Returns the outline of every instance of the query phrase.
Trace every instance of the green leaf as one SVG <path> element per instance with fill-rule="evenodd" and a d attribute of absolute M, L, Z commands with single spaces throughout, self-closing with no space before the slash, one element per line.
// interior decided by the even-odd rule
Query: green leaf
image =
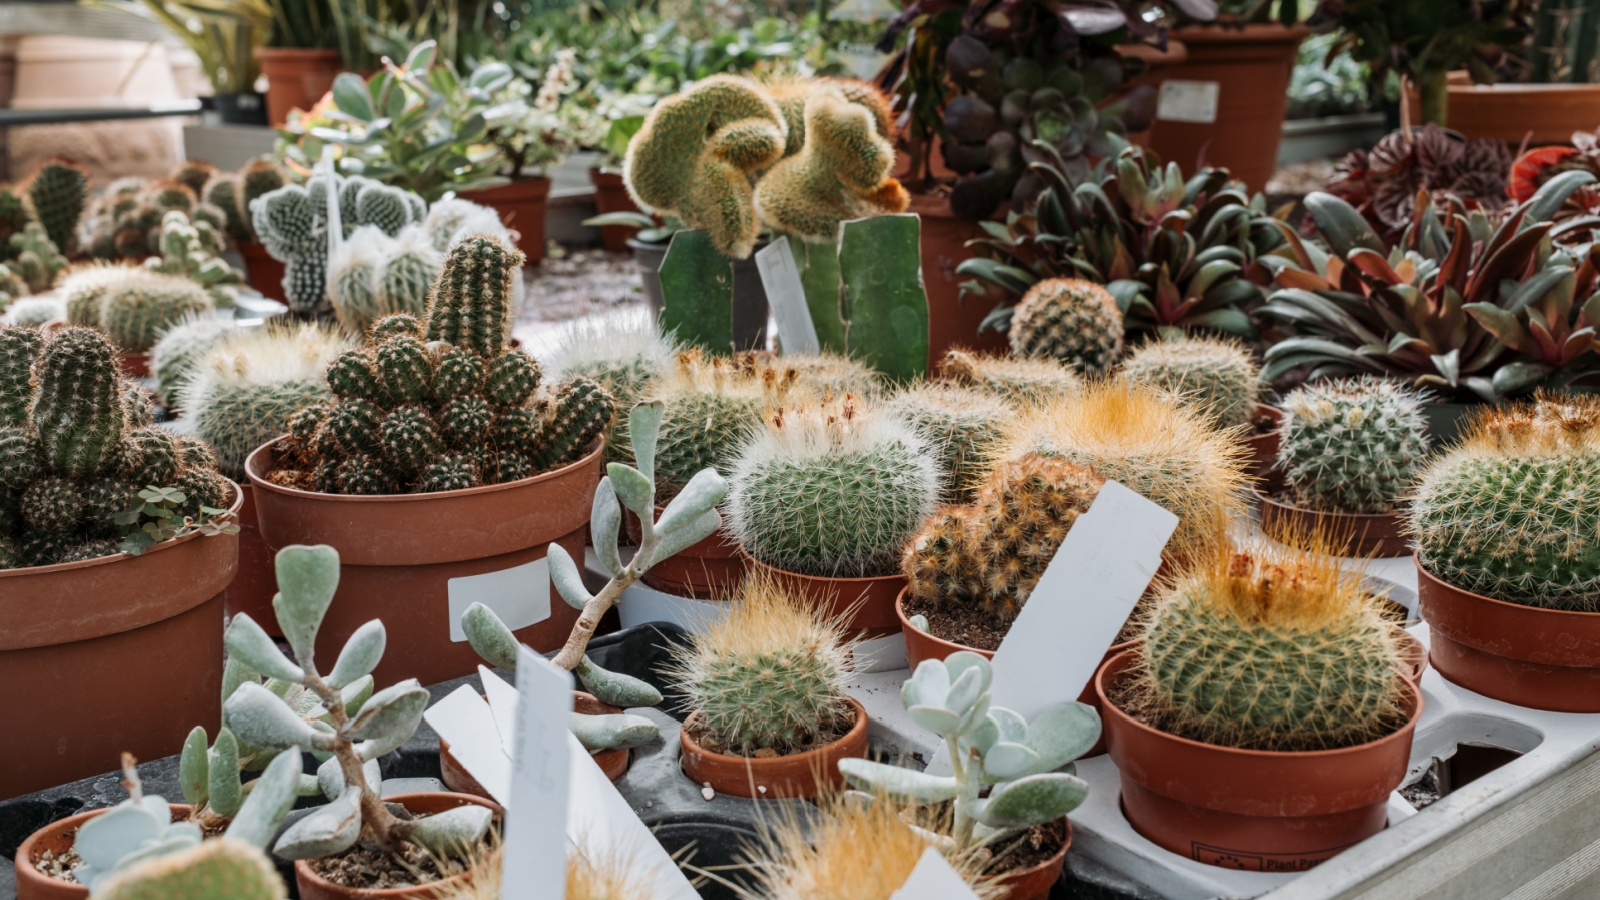
<path fill-rule="evenodd" d="M 365 84 L 360 77 L 352 73 L 346 72 L 338 75 L 333 83 L 332 94 L 334 105 L 342 112 L 364 122 L 369 122 L 374 116 L 374 110 Z"/>
<path fill-rule="evenodd" d="M 1075 776 L 1059 773 L 1037 775 L 997 785 L 986 800 L 980 800 L 974 807 L 974 818 L 990 827 L 1010 829 L 1031 827 L 1061 818 L 1080 805 L 1087 796 L 1088 784 Z"/>
<path fill-rule="evenodd" d="M 629 434 L 635 458 L 636 468 L 653 485 L 655 456 L 665 405 L 659 400 L 650 402 L 637 404 L 629 413 Z"/>
<path fill-rule="evenodd" d="M 642 716 L 622 714 L 592 715 L 573 713 L 569 720 L 569 728 L 586 750 L 593 752 L 614 749 L 631 749 L 648 743 L 659 736 L 659 726 L 651 720 Z"/>
<path fill-rule="evenodd" d="M 312 727 L 293 712 L 282 700 L 260 685 L 247 682 L 239 687 L 224 705 L 224 721 L 239 739 L 252 746 L 270 749 L 282 749 L 296 745 L 311 747 L 318 744 L 325 746 L 331 742 L 320 738 Z"/>
<path fill-rule="evenodd" d="M 587 691 L 603 703 L 621 708 L 653 707 L 661 703 L 664 698 L 656 688 L 643 680 L 602 668 L 585 655 L 573 672 Z"/>
<path fill-rule="evenodd" d="M 862 759 L 852 758 L 839 761 L 838 766 L 840 772 L 851 786 L 866 791 L 883 791 L 893 798 L 907 802 L 919 804 L 936 803 L 954 799 L 960 792 L 960 787 L 954 777 L 931 775 L 925 772 L 885 764 Z"/>
<path fill-rule="evenodd" d="M 225 646 L 230 655 L 238 658 L 252 669 L 270 677 L 292 682 L 301 682 L 305 677 L 305 671 L 285 657 L 271 637 L 247 614 L 237 613 L 229 623 L 224 634 Z"/>
<path fill-rule="evenodd" d="M 339 579 L 339 555 L 334 548 L 324 545 L 313 546 L 293 545 L 281 549 L 276 556 L 276 572 L 279 591 L 273 602 L 280 626 L 301 666 L 312 667 L 315 639 L 324 615 L 335 594 Z"/>
<path fill-rule="evenodd" d="M 551 543 L 547 551 L 548 569 L 552 581 L 559 595 L 571 606 L 582 611 L 593 597 L 583 583 L 581 573 L 571 555 L 560 544 Z"/>
<path fill-rule="evenodd" d="M 301 755 L 295 748 L 280 753 L 268 764 L 235 814 L 225 833 L 226 838 L 235 839 L 263 849 L 275 834 L 295 801 L 299 778 L 302 773 Z"/>
<path fill-rule="evenodd" d="M 596 489 L 592 505 L 590 522 L 591 540 L 600 561 L 611 577 L 617 577 L 623 572 L 624 567 L 620 557 L 618 545 L 621 523 L 621 509 L 608 477 L 602 477 Z"/>
<path fill-rule="evenodd" d="M 843 286 L 848 353 L 895 381 L 908 382 L 921 377 L 926 371 L 929 342 L 929 315 L 927 297 L 923 287 L 920 256 L 920 221 L 915 214 L 898 214 L 848 221 L 841 226 L 839 262 Z"/>
<path fill-rule="evenodd" d="M 203 726 L 195 726 L 186 737 L 180 754 L 179 773 L 180 790 L 187 804 L 197 808 L 206 802 L 208 795 L 208 755 L 207 734 Z"/>
<path fill-rule="evenodd" d="M 618 498 L 624 506 L 642 519 L 654 516 L 653 497 L 653 486 L 648 477 L 638 470 L 620 463 L 612 462 L 607 465 L 607 475 Z"/>
<path fill-rule="evenodd" d="M 364 741 L 371 740 L 387 742 L 397 738 L 402 742 L 415 732 L 430 698 L 429 692 L 414 679 L 407 679 L 375 693 L 369 698 L 346 728 L 348 738 L 352 741 Z"/>
<path fill-rule="evenodd" d="M 208 752 L 208 803 L 213 813 L 226 818 L 232 817 L 238 810 L 243 798 L 243 789 L 240 779 L 240 751 L 238 743 L 232 732 L 224 726 L 219 732 L 216 740 Z"/>
<path fill-rule="evenodd" d="M 346 642 L 327 681 L 335 689 L 341 688 L 371 673 L 382 658 L 386 644 L 386 631 L 382 622 L 376 618 L 361 625 Z"/>
<path fill-rule="evenodd" d="M 727 481 L 715 469 L 707 468 L 696 473 L 672 501 L 671 500 L 655 525 L 659 535 L 689 525 L 698 520 L 707 512 L 717 507 L 725 497 L 728 487 Z"/>
<path fill-rule="evenodd" d="M 652 564 L 671 557 L 717 532 L 722 527 L 722 517 L 715 508 L 705 512 L 691 524 L 673 527 L 664 534 L 658 534 L 656 548 Z"/>
<path fill-rule="evenodd" d="M 663 332 L 674 333 L 680 341 L 718 355 L 730 355 L 732 343 L 733 262 L 717 251 L 706 233 L 698 230 L 680 230 L 673 235 L 659 271 L 664 306 L 660 321 Z"/>
<path fill-rule="evenodd" d="M 360 791 L 345 791 L 339 798 L 315 810 L 289 827 L 279 839 L 273 850 L 274 854 L 284 859 L 317 859 L 335 855 L 353 846 L 360 837 L 361 830 Z"/>

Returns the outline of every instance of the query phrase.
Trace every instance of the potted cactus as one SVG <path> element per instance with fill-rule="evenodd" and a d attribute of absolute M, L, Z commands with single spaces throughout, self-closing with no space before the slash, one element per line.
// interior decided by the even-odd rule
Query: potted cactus
<path fill-rule="evenodd" d="M 1141 629 L 1142 643 L 1107 660 L 1096 677 L 1110 754 L 1121 773 L 1122 809 L 1135 830 L 1164 849 L 1203 863 L 1243 869 L 1242 856 L 1274 871 L 1303 871 L 1386 827 L 1388 798 L 1405 777 L 1422 701 L 1397 631 L 1384 619 L 1378 600 L 1362 589 L 1359 574 L 1348 572 L 1313 539 L 1309 550 L 1261 541 L 1236 552 L 1224 547 L 1164 587 Z"/>
<path fill-rule="evenodd" d="M 1105 288 L 1093 282 L 1070 278 L 1047 278 L 1036 283 L 1024 294 L 1012 314 L 1008 334 L 1011 352 L 1018 357 L 1053 359 L 1084 376 L 1094 377 L 1108 374 L 1115 369 L 1123 353 L 1123 317 L 1115 299 Z"/>
<path fill-rule="evenodd" d="M 576 555 L 584 544 L 587 509 L 598 477 L 602 435 L 612 420 L 613 401 L 596 384 L 581 378 L 547 388 L 536 360 L 507 346 L 513 291 L 522 255 L 497 238 L 479 235 L 460 240 L 451 249 L 431 296 L 426 326 L 409 316 L 391 316 L 374 326 L 371 345 L 339 354 L 326 371 L 334 402 L 305 407 L 291 419 L 288 436 L 257 449 L 244 464 L 255 495 L 262 536 L 273 549 L 297 543 L 326 542 L 338 548 L 346 564 L 340 599 L 322 633 L 329 643 L 346 638 L 359 624 L 403 598 L 416 613 L 392 618 L 390 639 L 423 680 L 433 683 L 472 672 L 476 659 L 454 623 L 470 600 L 498 596 L 503 589 L 470 578 L 513 570 L 530 584 L 512 626 L 527 644 L 548 649 L 572 628 L 574 612 L 550 601 L 543 564 L 545 545 L 555 541 Z"/>
<path fill-rule="evenodd" d="M 1401 501 L 1410 488 L 1429 448 L 1420 396 L 1405 386 L 1372 378 L 1318 382 L 1300 387 L 1283 398 L 1284 419 L 1277 468 L 1286 483 L 1281 494 L 1262 497 L 1261 526 L 1266 533 L 1288 539 L 1296 534 L 1319 533 L 1335 543 L 1341 556 L 1388 557 L 1405 555 L 1409 545 L 1401 526 Z"/>
<path fill-rule="evenodd" d="M 1025 407 L 1076 393 L 1082 388 L 1082 382 L 1073 371 L 1053 360 L 1017 358 L 1012 356 L 977 354 L 961 350 L 949 350 L 943 358 L 940 369 L 944 379 L 959 385 L 970 387 L 1019 407 Z"/>
<path fill-rule="evenodd" d="M 764 426 L 740 450 L 729 477 L 729 528 L 757 567 L 835 616 L 851 609 L 848 626 L 852 631 L 897 629 L 894 600 L 905 582 L 896 565 L 901 549 L 937 504 L 942 478 L 927 439 L 889 412 L 864 406 L 851 395 L 837 398 L 778 408 L 769 413 Z"/>
<path fill-rule="evenodd" d="M 1101 718 L 1087 704 L 1071 702 L 1050 707 L 1030 721 L 1017 712 L 991 704 L 989 690 L 992 674 L 988 658 L 964 651 L 946 659 L 922 661 L 902 687 L 902 702 L 914 722 L 938 735 L 948 750 L 952 775 L 937 775 L 864 759 L 841 759 L 838 769 L 854 788 L 880 793 L 898 802 L 921 804 L 949 803 L 951 811 L 935 839 L 961 854 L 988 847 L 995 854 L 984 868 L 984 877 L 1007 891 L 1008 900 L 1044 900 L 1059 877 L 1072 836 L 1067 815 L 1084 801 L 1089 786 L 1068 771 L 1070 763 L 1099 742 Z"/>
<path fill-rule="evenodd" d="M 69 270 L 62 280 L 62 291 L 67 299 L 67 320 L 68 324 L 102 328 L 119 349 L 119 362 L 127 375 L 137 378 L 149 375 L 149 353 L 163 332 L 187 318 L 211 314 L 214 301 L 202 286 L 188 279 L 143 268 L 92 265 L 84 269 Z"/>
<path fill-rule="evenodd" d="M 1017 413 L 1011 403 L 975 388 L 949 382 L 932 382 L 905 387 L 884 402 L 884 407 L 923 433 L 932 444 L 939 463 L 942 480 L 940 499 L 945 502 L 963 502 L 970 499 L 989 466 L 989 456 L 998 445 L 1004 420 Z"/>
<path fill-rule="evenodd" d="M 1167 392 L 1211 415 L 1219 428 L 1244 434 L 1250 454 L 1250 474 L 1259 480 L 1267 478 L 1277 454 L 1280 411 L 1261 402 L 1260 368 L 1244 345 L 1235 339 L 1181 335 L 1148 341 L 1133 351 L 1123 363 L 1122 372 L 1127 381 Z"/>
<path fill-rule="evenodd" d="M 1600 510 L 1590 483 L 1600 454 L 1600 402 L 1588 396 L 1545 395 L 1530 401 L 1487 409 L 1471 418 L 1460 442 L 1425 465 L 1407 509 L 1407 527 L 1415 542 L 1421 613 L 1431 628 L 1430 659 L 1445 677 L 1473 691 L 1518 705 L 1569 712 L 1600 712 L 1600 537 Z"/>
<path fill-rule="evenodd" d="M 10 762 L 0 773 L 0 796 L 9 797 L 95 774 L 109 755 L 123 749 L 153 757 L 175 752 L 193 723 L 216 721 L 220 678 L 222 594 L 235 573 L 238 528 L 227 524 L 224 509 L 238 510 L 236 487 L 217 473 L 211 452 L 202 442 L 152 426 L 149 397 L 119 374 L 114 347 L 100 331 L 69 326 L 45 335 L 30 327 L 0 327 L 0 598 L 0 702 L 17 717 L 0 742 L 0 753 Z M 40 609 L 61 610 L 60 616 L 40 617 Z"/>
<path fill-rule="evenodd" d="M 566 379 L 581 376 L 594 381 L 610 393 L 619 408 L 631 408 L 673 371 L 680 349 L 672 336 L 663 333 L 654 315 L 645 309 L 635 308 L 571 321 L 564 326 L 555 346 L 545 358 L 551 377 Z M 626 417 L 617 417 L 607 434 L 606 460 L 626 462 L 633 458 L 628 439 Z"/>
<path fill-rule="evenodd" d="M 268 253 L 255 231 L 250 210 L 252 202 L 265 194 L 284 186 L 287 180 L 282 168 L 273 158 L 262 158 L 247 163 L 236 173 L 218 173 L 204 186 L 202 200 L 222 212 L 225 230 L 233 240 L 243 263 L 247 283 L 263 295 L 274 300 L 284 301 L 284 263 Z"/>

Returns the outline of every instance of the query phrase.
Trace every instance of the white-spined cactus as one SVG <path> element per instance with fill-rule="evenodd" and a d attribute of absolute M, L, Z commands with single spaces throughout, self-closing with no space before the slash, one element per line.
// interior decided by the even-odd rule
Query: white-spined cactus
<path fill-rule="evenodd" d="M 1013 710 L 991 705 L 989 690 L 992 674 L 988 659 L 978 654 L 962 650 L 943 660 L 924 660 L 902 687 L 902 701 L 913 721 L 945 740 L 954 774 L 946 776 L 860 759 L 841 760 L 838 768 L 852 786 L 916 805 L 953 801 L 952 839 L 958 847 L 988 844 L 1029 828 L 1059 819 L 1078 807 L 1087 795 L 1088 785 L 1069 771 L 1069 764 L 1097 742 L 1100 732 L 1099 714 L 1085 703 L 1069 702 L 1049 708 L 1030 723 Z"/>
<path fill-rule="evenodd" d="M 345 691 L 369 678 L 385 651 L 386 633 L 381 621 L 373 620 L 355 629 L 328 674 L 320 673 L 314 661 L 315 638 L 339 581 L 339 555 L 332 547 L 294 545 L 280 550 L 275 561 L 279 591 L 273 602 L 277 619 L 295 657 L 292 662 L 247 614 L 236 614 L 224 636 L 230 659 L 281 684 L 303 687 L 320 705 L 301 714 L 273 690 L 249 677 L 236 686 L 224 704 L 225 721 L 241 742 L 270 750 L 299 745 L 319 754 L 332 754 L 317 775 L 330 801 L 287 829 L 274 846 L 274 853 L 285 859 L 313 859 L 339 854 L 363 840 L 394 854 L 410 843 L 438 856 L 457 856 L 476 847 L 486 836 L 494 814 L 487 807 L 468 805 L 421 819 L 401 820 L 380 799 L 375 760 L 403 745 L 419 725 L 430 694 L 413 678 L 374 692 L 356 707 Z"/>

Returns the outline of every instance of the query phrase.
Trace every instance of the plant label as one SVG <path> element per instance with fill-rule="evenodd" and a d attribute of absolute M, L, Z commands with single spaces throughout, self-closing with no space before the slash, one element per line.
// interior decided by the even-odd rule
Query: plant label
<path fill-rule="evenodd" d="M 484 689 L 484 695 L 494 720 L 499 735 L 501 747 L 508 758 L 515 752 L 516 731 L 515 726 L 516 707 L 519 701 L 517 689 L 487 667 L 480 664 L 478 668 L 481 683 Z"/>
<path fill-rule="evenodd" d="M 450 745 L 452 756 L 487 792 L 491 798 L 504 807 L 509 805 L 511 777 L 511 756 L 503 749 L 497 724 L 490 707 L 472 686 L 463 685 L 426 710 L 423 718 L 442 740 Z"/>
<path fill-rule="evenodd" d="M 1160 84 L 1156 119 L 1165 121 L 1206 124 L 1216 123 L 1221 85 L 1217 82 L 1167 79 Z"/>
<path fill-rule="evenodd" d="M 547 559 L 541 559 L 498 571 L 448 579 L 447 585 L 448 618 L 451 642 L 462 642 L 468 640 L 460 623 L 463 614 L 472 603 L 480 602 L 497 614 L 511 630 L 516 631 L 546 620 L 551 616 L 551 590 Z"/>
<path fill-rule="evenodd" d="M 936 849 L 928 847 L 902 887 L 891 896 L 889 900 L 977 900 L 976 894 L 972 890 Z"/>
<path fill-rule="evenodd" d="M 754 254 L 756 263 L 778 331 L 784 354 L 817 354 L 820 350 L 820 345 L 805 294 L 798 268 L 788 241 L 776 240 Z"/>
<path fill-rule="evenodd" d="M 567 834 L 573 845 L 573 853 L 589 854 L 595 862 L 621 861 L 630 872 L 636 873 L 639 882 L 650 885 L 652 900 L 699 900 L 699 895 L 675 862 L 574 736 L 568 733 L 571 793 L 566 822 Z"/>
<path fill-rule="evenodd" d="M 507 809 L 500 896 L 506 900 L 564 900 L 566 875 L 566 815 L 570 777 L 571 740 L 568 724 L 573 702 L 573 680 L 570 673 L 557 667 L 525 646 L 518 646 L 516 740 L 511 763 L 510 803 Z"/>

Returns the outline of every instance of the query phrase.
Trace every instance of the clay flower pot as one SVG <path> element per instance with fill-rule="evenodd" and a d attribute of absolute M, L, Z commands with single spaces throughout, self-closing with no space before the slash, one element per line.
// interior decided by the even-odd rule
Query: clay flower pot
<path fill-rule="evenodd" d="M 589 169 L 590 180 L 595 189 L 595 206 L 598 214 L 607 214 L 617 212 L 638 212 L 639 208 L 628 193 L 621 173 L 617 170 L 595 166 Z M 602 246 L 606 251 L 619 252 L 628 250 L 628 242 L 637 232 L 638 228 L 622 225 L 600 226 Z"/>
<path fill-rule="evenodd" d="M 50 823 L 36 831 L 24 840 L 15 854 L 16 900 L 87 900 L 89 893 L 88 888 L 74 882 L 65 882 L 46 875 L 37 869 L 37 861 L 47 852 L 57 857 L 72 848 L 77 830 L 89 820 L 106 812 L 110 806 L 76 814 Z M 189 817 L 192 808 L 185 804 L 169 804 L 172 822 L 181 822 Z"/>
<path fill-rule="evenodd" d="M 750 565 L 771 577 L 788 590 L 803 596 L 829 616 L 838 616 L 860 602 L 845 625 L 850 632 L 866 632 L 873 636 L 893 632 L 899 628 L 900 620 L 895 610 L 898 595 L 906 588 L 906 577 L 902 574 L 857 578 L 836 578 L 804 575 L 772 567 L 751 556 Z"/>
<path fill-rule="evenodd" d="M 441 779 L 452 791 L 492 800 L 486 789 L 465 769 L 451 752 L 449 743 L 441 738 L 439 742 Z M 591 757 L 611 781 L 615 781 L 626 772 L 630 763 L 630 751 L 626 749 L 614 749 L 590 753 Z M 574 712 L 591 715 L 618 714 L 622 709 L 600 702 L 593 695 L 581 691 L 574 691 Z"/>
<path fill-rule="evenodd" d="M 743 581 L 750 561 L 738 543 L 727 535 L 724 529 L 655 564 L 647 571 L 642 580 L 652 588 L 674 596 L 708 600 L 727 599 Z M 624 514 L 628 538 L 637 546 L 642 538 L 642 531 L 637 517 L 630 512 Z M 664 510 L 663 505 L 655 508 L 658 520 Z"/>
<path fill-rule="evenodd" d="M 148 353 L 118 352 L 117 357 L 118 365 L 123 374 L 131 378 L 138 379 L 145 378 L 150 374 Z"/>
<path fill-rule="evenodd" d="M 386 889 L 361 889 L 344 887 L 328 881 L 314 872 L 311 863 L 305 860 L 296 860 L 294 866 L 296 884 L 300 900 L 425 900 L 434 896 L 439 889 L 464 883 L 475 876 L 470 871 L 424 885 Z M 498 816 L 504 813 L 498 805 L 488 800 L 464 794 L 447 792 L 423 792 L 397 795 L 385 798 L 386 802 L 399 804 L 414 814 L 430 814 L 444 812 L 464 805 L 476 805 L 491 808 Z"/>
<path fill-rule="evenodd" d="M 1402 627 L 1395 625 L 1396 634 L 1403 663 L 1402 674 L 1414 684 L 1419 684 L 1428 664 L 1428 649 L 1420 640 Z"/>
<path fill-rule="evenodd" d="M 254 51 L 268 83 L 266 99 L 269 123 L 276 128 L 286 123 L 289 114 L 293 109 L 309 110 L 329 91 L 342 68 L 340 53 L 334 49 L 314 49 L 258 47 Z"/>
<path fill-rule="evenodd" d="M 1003 891 L 995 900 L 1046 900 L 1055 884 L 1059 881 L 1067 852 L 1071 845 L 1072 835 L 1070 822 L 1065 817 L 1062 821 L 1066 831 L 1066 839 L 1058 850 L 1049 858 L 1033 866 L 982 879 L 996 885 Z"/>
<path fill-rule="evenodd" d="M 200 724 L 213 732 L 219 720 L 223 651 L 223 596 L 237 569 L 238 536 L 192 533 L 153 546 L 137 557 L 120 554 L 82 562 L 0 571 L 0 705 L 8 719 L 0 738 L 0 800 L 103 773 L 123 750 L 147 760 L 178 753 L 189 730 Z M 230 509 L 236 513 L 242 500 L 237 489 Z"/>
<path fill-rule="evenodd" d="M 1468 689 L 1500 701 L 1535 709 L 1579 713 L 1600 712 L 1600 613 L 1568 612 L 1521 605 L 1492 599 L 1457 588 L 1433 576 L 1416 558 L 1420 612 L 1430 628 L 1430 661 L 1446 679 Z"/>
<path fill-rule="evenodd" d="M 257 242 L 241 242 L 236 245 L 243 264 L 247 285 L 268 298 L 282 302 L 287 299 L 283 284 L 285 273 L 285 264 L 270 255 L 263 244 Z"/>
<path fill-rule="evenodd" d="M 225 596 L 225 610 L 229 617 L 239 613 L 246 613 L 270 635 L 281 636 L 275 612 L 272 607 L 272 599 L 277 591 L 274 554 L 261 537 L 254 501 L 254 489 L 247 484 L 240 487 L 242 502 L 238 515 L 239 535 L 238 569 L 233 582 L 228 586 Z"/>
<path fill-rule="evenodd" d="M 542 652 L 561 647 L 578 615 L 551 587 L 544 559 L 549 543 L 558 543 L 579 560 L 586 538 L 588 517 L 599 476 L 601 449 L 598 440 L 587 456 L 567 466 L 514 482 L 426 494 L 360 496 L 316 493 L 283 487 L 264 480 L 275 466 L 271 442 L 253 452 L 246 462 L 262 538 L 273 551 L 292 544 L 329 544 L 338 550 L 341 560 L 341 582 L 319 632 L 318 652 L 333 657 L 356 627 L 380 617 L 387 628 L 388 652 L 373 674 L 380 684 L 411 677 L 429 685 L 475 672 L 479 660 L 459 630 L 459 616 L 472 601 L 481 601 L 505 615 L 507 601 L 520 601 L 519 614 L 508 621 L 520 641 Z"/>
<path fill-rule="evenodd" d="M 1284 415 L 1280 409 L 1258 402 L 1251 417 L 1252 425 L 1262 420 L 1270 420 L 1273 424 L 1271 430 L 1258 434 L 1252 433 L 1245 439 L 1250 455 L 1247 462 L 1248 474 L 1264 487 L 1271 487 L 1275 476 L 1274 468 L 1281 441 L 1280 431 Z"/>
<path fill-rule="evenodd" d="M 844 736 L 822 747 L 799 754 L 767 758 L 750 758 L 720 754 L 704 749 L 691 735 L 692 726 L 701 715 L 693 712 L 679 731 L 683 772 L 697 784 L 709 784 L 716 792 L 747 798 L 812 798 L 824 792 L 841 788 L 845 781 L 836 768 L 840 759 L 865 757 L 868 745 L 868 714 L 855 698 L 846 697 L 855 719 L 853 726 Z"/>
<path fill-rule="evenodd" d="M 528 264 L 537 265 L 545 258 L 546 208 L 552 180 L 543 175 L 513 178 L 508 184 L 465 192 L 459 195 L 464 199 L 490 207 L 498 213 L 506 227 L 517 232 L 517 247 L 526 255 Z"/>
<path fill-rule="evenodd" d="M 1408 554 L 1409 539 L 1403 530 L 1403 523 L 1399 513 L 1359 514 L 1320 511 L 1298 507 L 1267 496 L 1262 496 L 1260 513 L 1260 528 L 1269 536 L 1320 533 L 1339 545 L 1337 555 L 1351 557 L 1399 557 Z"/>
<path fill-rule="evenodd" d="M 1382 738 L 1356 746 L 1325 751 L 1278 752 L 1230 748 L 1176 737 L 1146 725 L 1117 707 L 1109 698 L 1134 661 L 1133 651 L 1123 651 L 1106 662 L 1095 679 L 1110 755 L 1120 771 L 1122 811 L 1137 832 L 1167 850 L 1206 864 L 1253 871 L 1288 872 L 1307 870 L 1386 827 L 1388 795 L 1401 784 L 1407 772 L 1413 735 L 1422 711 L 1422 697 L 1411 681 L 1403 679 L 1410 713 L 1403 727 Z"/>
<path fill-rule="evenodd" d="M 1008 349 L 1005 334 L 991 330 L 979 335 L 979 327 L 983 320 L 1002 299 L 979 292 L 962 300 L 960 284 L 968 279 L 955 273 L 958 265 L 977 255 L 966 243 L 984 236 L 981 224 L 956 217 L 944 197 L 912 193 L 909 211 L 921 217 L 920 247 L 929 316 L 928 372 L 934 372 L 947 350 L 957 347 L 1003 353 Z"/>

